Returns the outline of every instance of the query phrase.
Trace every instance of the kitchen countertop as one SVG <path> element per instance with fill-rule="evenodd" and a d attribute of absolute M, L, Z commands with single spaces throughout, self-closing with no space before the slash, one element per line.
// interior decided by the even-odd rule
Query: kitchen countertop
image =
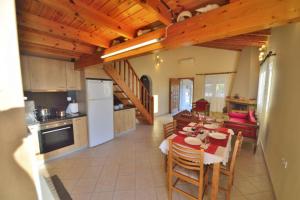
<path fill-rule="evenodd" d="M 85 116 L 87 115 L 82 113 L 78 113 L 76 114 L 70 115 L 68 114 L 64 117 L 56 117 L 48 119 L 44 121 L 39 121 L 40 124 L 48 123 L 62 120 L 66 120 Z"/>
<path fill-rule="evenodd" d="M 114 109 L 115 113 L 117 111 L 122 111 L 123 110 L 135 108 L 136 107 L 129 106 L 125 106 L 121 109 L 116 109 L 118 110 Z"/>

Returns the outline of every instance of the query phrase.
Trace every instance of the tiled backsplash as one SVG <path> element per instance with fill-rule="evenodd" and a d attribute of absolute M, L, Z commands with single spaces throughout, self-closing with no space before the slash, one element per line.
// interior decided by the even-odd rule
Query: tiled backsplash
<path fill-rule="evenodd" d="M 72 91 L 67 91 L 69 92 L 24 92 L 24 97 L 25 95 L 28 99 L 29 100 L 34 100 L 36 108 L 39 106 L 49 108 L 55 108 L 59 109 L 64 110 L 67 108 L 68 103 L 67 98 L 68 96 L 75 100 L 76 102 L 76 92 Z"/>

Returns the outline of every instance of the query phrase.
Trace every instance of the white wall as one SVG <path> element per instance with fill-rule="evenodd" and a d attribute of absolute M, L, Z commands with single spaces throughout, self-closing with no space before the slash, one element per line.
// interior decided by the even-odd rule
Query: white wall
<path fill-rule="evenodd" d="M 248 47 L 243 49 L 240 55 L 240 58 L 237 67 L 237 73 L 234 80 L 232 89 L 231 96 L 233 96 L 237 94 L 241 97 L 252 99 L 250 98 L 257 98 L 258 81 L 259 71 L 259 65 L 258 54 L 259 56 L 258 48 L 254 47 Z"/>
<path fill-rule="evenodd" d="M 158 95 L 158 102 L 159 102 L 157 115 L 165 114 L 169 112 L 169 78 L 181 77 L 194 77 L 194 101 L 203 97 L 203 93 L 202 89 L 204 80 L 204 76 L 196 76 L 197 73 L 209 73 L 216 72 L 235 71 L 239 56 L 239 52 L 226 50 L 191 46 L 168 51 L 164 51 L 157 54 L 164 60 L 159 67 L 155 67 L 155 54 L 152 54 L 133 58 L 129 60 L 138 75 L 141 76 L 145 74 L 150 76 L 153 84 L 152 88 L 153 95 Z M 188 62 L 181 65 L 178 61 L 185 58 L 190 58 L 194 59 L 194 62 Z"/>
<path fill-rule="evenodd" d="M 273 71 L 273 78 L 271 90 L 269 117 L 265 125 L 266 127 L 266 132 L 262 132 L 260 136 L 269 170 L 274 187 L 277 199 L 282 200 L 288 199 L 290 200 L 299 199 L 300 193 L 299 187 L 300 183 L 300 175 L 299 171 L 300 167 L 300 161 L 299 157 L 300 153 L 299 145 L 300 137 L 299 131 L 300 117 L 299 118 L 300 109 L 299 105 L 300 99 L 300 81 L 299 77 L 300 71 L 300 23 L 297 23 L 273 29 L 270 41 L 270 45 L 269 49 L 273 51 L 277 54 L 275 58 L 275 63 Z M 285 158 L 288 162 L 286 170 L 281 163 L 281 158 Z"/>
<path fill-rule="evenodd" d="M 15 5 L 15 1 L 9 0 L 0 0 L 0 22 L 2 30 L 0 40 L 0 58 L 1 62 L 0 69 L 0 160 L 0 175 L 1 179 L 0 186 L 0 199 L 10 200 L 11 199 L 36 199 L 37 197 L 33 180 L 33 175 L 31 159 L 33 155 L 29 155 L 28 147 L 24 142 L 26 132 L 25 125 L 25 120 L 23 94 L 18 45 Z"/>

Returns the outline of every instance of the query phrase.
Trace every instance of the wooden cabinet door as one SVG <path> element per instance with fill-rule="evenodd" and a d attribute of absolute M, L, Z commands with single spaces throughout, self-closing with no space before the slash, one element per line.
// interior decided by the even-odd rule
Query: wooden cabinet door
<path fill-rule="evenodd" d="M 73 128 L 75 144 L 78 147 L 86 146 L 88 145 L 88 141 L 87 124 L 87 119 L 88 118 L 84 117 L 73 118 Z"/>
<path fill-rule="evenodd" d="M 172 113 L 177 113 L 179 111 L 180 93 L 180 80 L 176 78 L 171 78 L 170 81 L 170 86 L 169 103 L 169 112 Z"/>
<path fill-rule="evenodd" d="M 28 62 L 28 57 L 26 56 L 20 56 L 21 66 L 22 80 L 23 86 L 23 90 L 28 91 L 32 90 L 31 89 L 30 76 L 30 70 Z"/>
<path fill-rule="evenodd" d="M 37 57 L 28 57 L 28 62 L 30 70 L 31 88 L 34 91 L 65 91 L 66 89 L 66 74 L 65 63 L 66 62 L 57 60 L 41 58 Z"/>
<path fill-rule="evenodd" d="M 80 72 L 79 70 L 75 70 L 74 67 L 74 63 L 70 62 L 66 62 L 66 76 L 67 86 L 67 90 L 79 90 L 81 89 L 81 85 Z"/>

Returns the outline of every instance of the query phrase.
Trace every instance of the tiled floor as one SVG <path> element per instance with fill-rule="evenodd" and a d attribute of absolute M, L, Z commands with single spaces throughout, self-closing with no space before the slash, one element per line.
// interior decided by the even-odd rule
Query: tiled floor
<path fill-rule="evenodd" d="M 94 148 L 88 149 L 61 159 L 49 162 L 47 165 L 47 170 L 51 176 L 56 174 L 60 177 L 73 199 L 113 200 L 163 200 L 167 199 L 166 176 L 163 165 L 163 157 L 158 147 L 162 139 L 162 124 L 171 120 L 170 116 L 163 116 L 155 120 L 154 126 L 142 125 L 138 125 L 136 131 L 128 133 L 116 138 L 112 141 Z M 252 153 L 252 146 L 244 142 L 242 152 L 237 161 L 236 171 L 233 190 L 231 199 L 238 200 L 274 200 L 272 189 L 268 177 L 261 150 L 254 155 Z M 195 188 L 184 183 L 181 183 L 181 187 L 193 192 Z M 173 199 L 179 200 L 186 198 L 174 192 Z M 223 192 L 219 192 L 219 199 L 224 199 L 225 196 Z M 42 173 L 47 174 L 46 170 L 43 168 Z M 221 184 L 225 179 L 221 177 Z M 206 196 L 205 199 L 210 199 Z"/>

